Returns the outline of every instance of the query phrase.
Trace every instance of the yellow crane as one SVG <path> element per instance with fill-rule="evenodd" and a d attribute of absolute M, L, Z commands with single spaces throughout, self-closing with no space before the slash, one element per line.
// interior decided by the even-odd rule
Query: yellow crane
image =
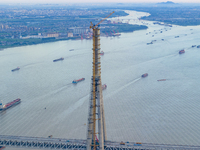
<path fill-rule="evenodd" d="M 90 29 L 94 30 L 93 31 L 93 60 L 92 65 L 93 63 L 93 68 L 92 85 L 90 102 L 89 111 L 88 124 L 87 143 L 87 150 L 96 150 L 97 146 L 99 146 L 99 150 L 104 150 L 104 144 L 107 139 L 106 130 L 105 119 L 103 101 L 102 90 L 101 75 L 101 71 L 100 52 L 100 31 L 99 24 L 100 24 L 110 16 L 114 13 L 114 11 L 110 13 L 110 14 L 95 25 L 91 22 Z M 98 126 L 98 131 L 96 131 L 96 126 Z M 98 133 L 98 137 L 97 139 L 97 135 Z"/>
<path fill-rule="evenodd" d="M 109 17 L 114 13 L 114 12 L 115 11 L 111 12 L 108 16 L 103 19 L 98 23 L 95 25 L 94 26 L 92 22 L 91 21 L 90 29 L 94 29 L 96 27 Z"/>

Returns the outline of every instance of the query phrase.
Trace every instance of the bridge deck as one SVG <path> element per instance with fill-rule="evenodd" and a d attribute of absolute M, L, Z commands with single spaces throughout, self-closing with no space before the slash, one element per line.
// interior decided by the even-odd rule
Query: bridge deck
<path fill-rule="evenodd" d="M 74 139 L 53 138 L 34 137 L 16 136 L 12 136 L 0 135 L 0 145 L 7 146 L 19 147 L 34 148 L 56 149 L 74 149 L 85 150 L 86 148 L 86 140 Z M 142 150 L 140 149 L 147 150 L 185 150 L 183 149 L 192 150 L 199 150 L 200 146 L 188 145 L 178 145 L 160 144 L 146 143 L 138 144 L 135 142 L 128 142 L 124 144 L 126 145 L 120 145 L 120 142 L 109 141 L 105 141 L 105 150 Z"/>

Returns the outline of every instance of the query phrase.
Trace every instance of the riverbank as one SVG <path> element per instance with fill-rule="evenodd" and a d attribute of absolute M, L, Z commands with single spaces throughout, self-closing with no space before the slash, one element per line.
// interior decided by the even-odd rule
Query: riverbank
<path fill-rule="evenodd" d="M 2 43 L 0 46 L 0 51 L 7 48 L 17 47 L 22 46 L 33 45 L 45 43 L 60 41 L 65 40 L 76 40 L 81 38 L 79 37 L 69 37 L 65 38 L 38 38 L 22 39 L 0 39 L 1 40 L 5 41 L 2 46 Z"/>
<path fill-rule="evenodd" d="M 164 5 L 160 5 L 156 4 L 158 5 L 152 5 L 152 7 L 147 6 L 143 7 L 138 7 L 132 8 L 130 9 L 136 11 L 147 12 L 151 14 L 152 15 L 142 17 L 141 19 L 149 21 L 163 22 L 167 24 L 170 24 L 182 26 L 195 26 L 200 25 L 200 17 L 199 19 L 200 13 L 200 9 L 196 5 L 178 4 L 172 6 Z"/>
<path fill-rule="evenodd" d="M 91 39 L 91 36 L 88 38 L 81 34 L 77 35 L 79 36 L 69 37 L 60 37 L 38 38 L 30 38 L 26 39 L 18 38 L 0 38 L 0 50 L 3 49 L 15 47 L 31 45 L 39 44 L 44 43 L 60 41 L 65 40 L 80 40 L 85 38 L 86 39 Z M 117 32 L 119 36 L 120 33 L 123 33 L 134 32 L 134 31 L 147 29 L 148 27 L 144 25 L 139 25 L 119 22 L 115 23 L 110 23 L 109 20 L 107 24 L 102 24 L 100 30 L 101 28 L 101 35 L 104 36 L 115 36 L 115 35 Z M 123 12 L 121 17 L 130 15 L 128 10 Z M 116 17 L 115 19 L 116 13 L 113 18 L 114 19 L 116 20 Z M 112 21 L 112 18 L 111 19 Z"/>

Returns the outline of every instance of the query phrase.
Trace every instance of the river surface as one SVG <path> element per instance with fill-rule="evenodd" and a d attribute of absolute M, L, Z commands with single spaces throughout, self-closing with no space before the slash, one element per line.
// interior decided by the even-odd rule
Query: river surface
<path fill-rule="evenodd" d="M 137 18 L 149 14 L 140 12 L 128 11 L 130 15 L 125 17 L 118 17 L 124 21 L 133 24 L 144 24 L 148 26 L 148 30 L 142 30 L 129 33 L 122 33 L 120 37 L 101 37 L 101 49 L 105 54 L 101 56 L 102 68 L 102 84 L 107 83 L 107 89 L 103 91 L 107 136 L 108 140 L 117 141 L 127 141 L 151 143 L 176 144 L 187 145 L 199 145 L 200 141 L 200 79 L 198 75 L 200 74 L 200 49 L 190 47 L 193 45 L 200 45 L 200 26 L 192 26 L 183 27 L 175 25 L 171 27 L 160 25 L 155 25 L 150 21 L 137 20 Z M 23 136 L 46 137 L 52 135 L 56 138 L 86 139 L 89 96 L 91 88 L 92 64 L 92 40 L 69 40 L 50 43 L 11 48 L 0 51 L 0 99 L 5 103 L 9 102 L 17 98 L 21 98 L 22 102 L 18 105 L 0 113 L 0 135 L 14 135 Z M 71 81 L 84 77 L 85 80 L 74 86 Z M 53 60 L 64 56 L 64 61 L 53 62 Z M 185 53 L 180 55 L 178 51 L 185 48 Z M 143 73 L 148 73 L 148 77 L 140 78 Z M 15 67 L 20 67 L 19 71 L 11 72 Z M 166 81 L 156 81 L 159 79 L 166 79 Z M 153 40 L 153 44 L 146 45 Z"/>

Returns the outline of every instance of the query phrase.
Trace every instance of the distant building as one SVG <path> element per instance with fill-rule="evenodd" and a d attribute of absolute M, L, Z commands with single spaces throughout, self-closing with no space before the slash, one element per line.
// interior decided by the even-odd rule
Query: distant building
<path fill-rule="evenodd" d="M 58 37 L 59 35 L 59 33 L 47 33 L 47 37 Z"/>
<path fill-rule="evenodd" d="M 88 27 L 71 27 L 73 28 L 69 28 L 69 31 L 74 34 L 80 34 L 78 35 L 88 33 L 90 30 Z"/>
<path fill-rule="evenodd" d="M 5 25 L 5 29 L 8 29 L 10 27 L 7 25 Z"/>
<path fill-rule="evenodd" d="M 73 37 L 73 33 L 68 33 L 68 37 Z"/>
<path fill-rule="evenodd" d="M 9 27 L 10 26 L 1 24 L 0 29 L 8 29 Z"/>

